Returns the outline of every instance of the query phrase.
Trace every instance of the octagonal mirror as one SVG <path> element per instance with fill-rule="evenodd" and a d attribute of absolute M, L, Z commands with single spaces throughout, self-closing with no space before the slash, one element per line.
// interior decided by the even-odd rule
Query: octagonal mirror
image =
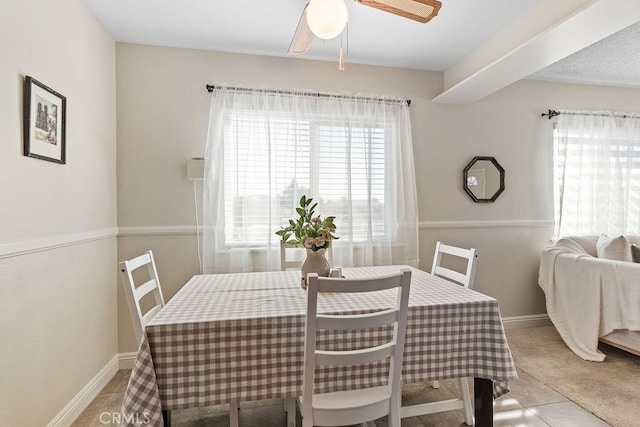
<path fill-rule="evenodd" d="M 477 156 L 464 168 L 463 177 L 464 189 L 476 203 L 487 203 L 494 202 L 497 198 L 505 189 L 505 171 L 496 160 L 494 157 L 481 156 Z"/>

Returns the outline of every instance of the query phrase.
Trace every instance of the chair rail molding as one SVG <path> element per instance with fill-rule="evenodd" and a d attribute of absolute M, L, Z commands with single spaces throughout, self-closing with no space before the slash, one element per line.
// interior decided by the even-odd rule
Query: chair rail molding
<path fill-rule="evenodd" d="M 118 233 L 118 237 L 139 236 L 173 235 L 189 235 L 202 234 L 202 228 L 191 225 L 187 225 L 185 226 L 142 226 L 120 227 Z"/>
<path fill-rule="evenodd" d="M 440 229 L 471 229 L 494 228 L 539 228 L 554 227 L 554 220 L 480 220 L 470 221 L 463 220 L 459 221 L 423 221 L 419 222 L 419 230 Z"/>
<path fill-rule="evenodd" d="M 25 255 L 33 253 L 65 247 L 110 238 L 118 237 L 118 229 L 114 227 L 83 232 L 60 235 L 22 241 L 4 243 L 0 243 L 0 259 Z"/>
<path fill-rule="evenodd" d="M 463 220 L 459 221 L 423 221 L 419 222 L 419 230 L 440 229 L 471 229 L 494 228 L 545 228 L 554 226 L 554 220 L 502 220 L 470 221 Z M 197 227 L 193 225 L 181 225 L 177 226 L 135 226 L 119 227 L 118 232 L 118 237 L 141 236 L 184 235 L 191 235 L 202 234 L 202 227 Z"/>

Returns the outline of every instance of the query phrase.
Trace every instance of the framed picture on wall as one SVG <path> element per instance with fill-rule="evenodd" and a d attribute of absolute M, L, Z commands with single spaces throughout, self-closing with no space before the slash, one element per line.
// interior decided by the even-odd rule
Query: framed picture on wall
<path fill-rule="evenodd" d="M 65 141 L 66 135 L 66 97 L 29 76 L 25 76 L 24 94 L 24 115 L 23 119 L 24 133 L 24 155 L 35 158 L 62 164 L 66 163 Z"/>

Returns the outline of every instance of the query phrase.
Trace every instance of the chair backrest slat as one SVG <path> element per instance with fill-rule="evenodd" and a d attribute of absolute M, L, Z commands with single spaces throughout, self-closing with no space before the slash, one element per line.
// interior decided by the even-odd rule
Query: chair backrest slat
<path fill-rule="evenodd" d="M 431 273 L 437 276 L 445 278 L 472 289 L 475 279 L 475 274 L 477 262 L 478 252 L 475 248 L 468 249 L 456 247 L 437 242 Z M 464 274 L 442 266 L 441 263 L 443 254 L 454 256 L 466 260 L 466 266 Z"/>
<path fill-rule="evenodd" d="M 390 275 L 376 278 L 375 280 L 360 279 L 356 280 L 349 280 L 341 278 L 322 278 L 318 285 L 318 292 L 336 293 L 345 291 L 350 293 L 369 292 L 380 291 L 397 287 L 400 280 L 397 275 Z"/>
<path fill-rule="evenodd" d="M 134 292 L 135 299 L 136 301 L 140 301 L 143 297 L 149 293 L 154 291 L 157 287 L 157 282 L 154 278 L 150 280 L 137 287 Z"/>
<path fill-rule="evenodd" d="M 317 324 L 316 328 L 319 330 L 355 330 L 378 327 L 390 324 L 398 320 L 399 312 L 396 308 L 372 313 L 347 316 L 349 315 L 342 316 L 320 315 L 317 316 Z"/>
<path fill-rule="evenodd" d="M 466 274 L 463 274 L 453 270 L 440 266 L 436 266 L 431 273 L 434 275 L 452 280 L 460 284 L 464 284 L 468 282 Z"/>
<path fill-rule="evenodd" d="M 151 261 L 150 254 L 146 253 L 142 255 L 127 261 L 123 261 L 128 264 L 128 267 L 129 271 L 133 271 L 137 269 L 150 263 Z"/>
<path fill-rule="evenodd" d="M 345 366 L 370 363 L 388 358 L 394 355 L 395 349 L 395 345 L 392 341 L 379 346 L 357 350 L 345 351 L 330 351 L 316 350 L 316 366 Z"/>

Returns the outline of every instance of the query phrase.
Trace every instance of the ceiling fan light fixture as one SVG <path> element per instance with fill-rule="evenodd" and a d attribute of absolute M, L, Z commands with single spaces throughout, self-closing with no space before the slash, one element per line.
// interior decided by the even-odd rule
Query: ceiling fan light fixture
<path fill-rule="evenodd" d="M 441 2 L 436 0 L 355 0 L 359 3 L 391 13 L 420 22 L 425 23 L 429 21 L 438 14 L 441 6 Z"/>
<path fill-rule="evenodd" d="M 348 20 L 348 11 L 346 5 L 343 0 L 311 0 L 308 5 L 306 14 L 309 27 L 316 37 L 324 39 L 332 39 L 339 35 L 345 27 Z"/>

